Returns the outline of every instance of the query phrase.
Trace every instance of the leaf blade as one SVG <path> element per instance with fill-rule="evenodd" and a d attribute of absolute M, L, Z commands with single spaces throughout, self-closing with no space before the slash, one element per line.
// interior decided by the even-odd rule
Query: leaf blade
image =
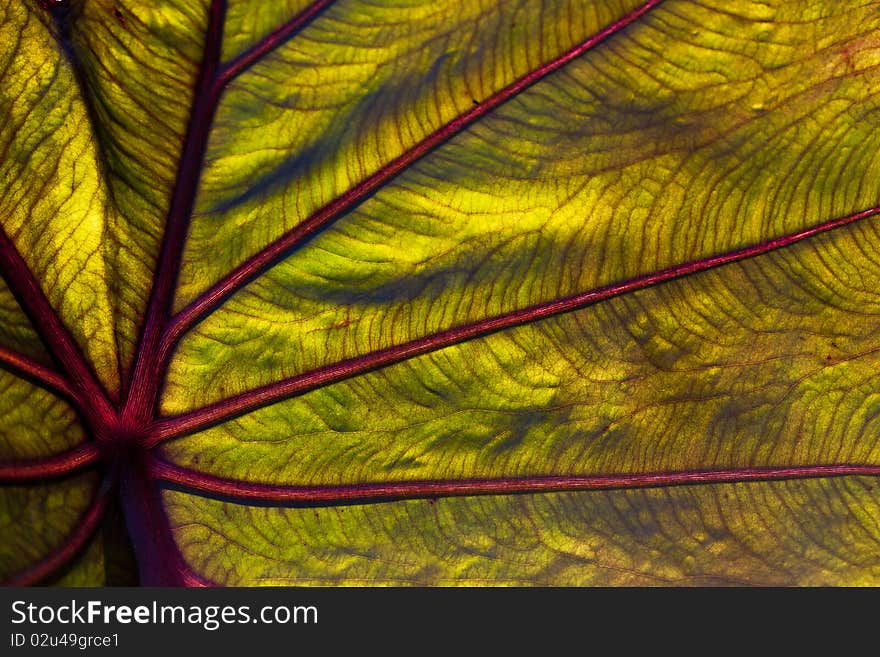
<path fill-rule="evenodd" d="M 0 138 L 3 151 L 12 155 L 2 159 L 4 181 L 0 217 L 0 272 L 50 352 L 77 383 L 92 391 L 101 388 L 80 352 L 86 352 L 102 382 L 112 388 L 118 380 L 112 322 L 102 321 L 112 315 L 106 261 L 99 242 L 104 225 L 105 192 L 96 174 L 96 158 L 88 130 L 81 130 L 87 113 L 77 96 L 75 79 L 48 30 L 28 6 L 15 4 L 5 9 L 2 23 L 3 41 L 14 46 L 5 50 L 1 66 L 6 72 L 1 110 L 5 119 Z M 33 179 L 41 181 L 38 186 L 26 183 Z"/>
<path fill-rule="evenodd" d="M 4 540 L 0 546 L 0 580 L 9 585 L 26 585 L 40 582 L 73 559 L 92 535 L 101 517 L 105 496 L 97 492 L 99 488 L 96 476 L 90 473 L 44 486 L 3 486 L 0 490 L 0 525 L 3 529 Z"/>
<path fill-rule="evenodd" d="M 855 25 L 847 8 L 799 4 L 739 5 L 721 10 L 684 2 L 670 4 L 452 139 L 237 294 L 181 341 L 170 370 L 162 410 L 174 415 L 292 377 L 397 348 L 461 323 L 554 300 L 574 292 L 782 238 L 874 204 L 875 150 L 864 124 L 874 114 L 874 101 L 862 93 L 877 73 L 871 34 L 876 18 L 867 4 Z M 480 338 L 321 387 L 160 447 L 163 459 L 224 480 L 213 492 L 246 491 L 255 502 L 278 502 L 261 485 L 278 486 L 278 496 L 337 486 L 362 491 L 398 486 L 417 496 L 424 481 L 453 485 L 499 477 L 601 476 L 803 466 L 878 463 L 875 379 L 878 263 L 876 222 L 867 219 L 754 257 L 573 312 Z M 314 559 L 284 542 L 312 540 L 305 510 L 266 511 L 256 537 L 239 525 L 264 512 L 215 502 L 209 512 L 181 491 L 165 494 L 183 551 L 201 571 L 205 564 L 250 584 L 270 571 L 277 582 L 305 567 L 311 584 L 322 581 Z M 871 582 L 877 565 L 854 557 L 851 571 L 834 558 L 776 579 L 755 562 L 784 559 L 801 544 L 837 541 L 850 513 L 840 506 L 850 493 L 821 480 L 800 490 L 829 490 L 830 515 L 804 513 L 800 539 L 760 545 L 750 570 L 712 559 L 698 581 L 721 577 L 737 582 Z M 361 527 L 382 525 L 386 508 L 414 508 L 406 501 L 358 506 L 359 522 L 338 522 L 338 540 L 323 562 L 331 582 L 355 583 L 361 575 L 404 582 L 439 568 L 455 575 L 469 553 L 462 545 L 450 547 L 446 563 L 381 565 L 395 560 L 366 546 L 384 541 Z M 748 534 L 787 511 L 784 497 L 769 495 L 742 530 Z M 662 551 L 645 560 L 638 583 L 676 567 Z M 407 541 L 443 531 L 421 512 Z M 555 520 L 536 509 L 526 515 L 536 532 L 553 530 Z M 666 523 L 676 523 L 677 508 L 672 503 L 656 511 Z M 590 582 L 597 573 L 587 567 L 567 581 Z M 604 494 L 571 494 L 589 507 Z M 262 543 L 274 522 L 280 543 Z M 701 501 L 701 514 L 721 503 L 709 496 Z M 287 555 L 266 565 L 271 548 Z M 564 180 L 574 192 L 553 197 Z M 236 517 L 230 526 L 217 525 L 218 517 Z M 750 483 L 751 490 L 787 490 Z M 493 522 L 489 511 L 472 526 Z"/>
<path fill-rule="evenodd" d="M 193 558 L 198 571 L 236 585 L 360 586 L 365 585 L 581 585 L 842 585 L 871 584 L 877 577 L 876 491 L 868 490 L 874 480 L 847 479 L 716 485 L 651 490 L 442 499 L 432 503 L 424 500 L 338 508 L 282 509 L 237 506 L 171 492 L 165 494 L 179 543 Z M 810 526 L 830 528 L 822 535 L 810 535 Z M 234 522 L 217 522 L 217 514 L 224 514 Z"/>
<path fill-rule="evenodd" d="M 0 517 L 29 547 L 13 566 L 54 583 L 116 580 L 129 541 L 110 538 L 112 508 L 94 507 L 86 525 L 71 525 L 77 501 L 101 474 L 119 495 L 143 584 L 286 583 L 866 584 L 877 580 L 876 494 L 870 477 L 880 472 L 880 395 L 876 394 L 880 300 L 876 179 L 880 17 L 875 2 L 737 1 L 718 8 L 692 1 L 481 3 L 346 0 L 278 3 L 264 15 L 241 1 L 71 2 L 53 4 L 41 18 L 25 4 L 0 10 L 0 30 L 13 46 L 4 56 L 2 107 L 13 120 L 0 129 L 5 198 L 0 264 L 8 284 L 0 293 L 0 478 L 5 482 Z M 35 37 L 28 53 L 19 33 Z"/>

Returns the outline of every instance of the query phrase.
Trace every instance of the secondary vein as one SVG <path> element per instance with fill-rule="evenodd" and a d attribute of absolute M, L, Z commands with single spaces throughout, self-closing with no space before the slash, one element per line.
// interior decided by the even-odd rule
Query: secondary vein
<path fill-rule="evenodd" d="M 154 479 L 172 484 L 188 492 L 219 497 L 239 502 L 259 502 L 282 505 L 342 505 L 369 502 L 441 497 L 622 489 L 720 483 L 848 476 L 880 476 L 880 465 L 846 463 L 779 467 L 748 467 L 617 474 L 525 476 L 431 480 L 395 481 L 334 485 L 289 486 L 240 481 L 216 476 L 154 459 L 150 468 Z"/>
<path fill-rule="evenodd" d="M 0 367 L 6 369 L 15 375 L 32 381 L 51 391 L 59 394 L 70 399 L 75 399 L 76 395 L 67 378 L 56 371 L 11 349 L 0 346 Z"/>
<path fill-rule="evenodd" d="M 218 76 L 218 84 L 223 87 L 287 41 L 332 4 L 336 0 L 315 0 L 295 16 L 265 36 L 257 43 L 222 67 Z"/>
<path fill-rule="evenodd" d="M 97 462 L 101 456 L 96 444 L 89 442 L 58 454 L 40 458 L 0 463 L 0 483 L 16 483 L 60 477 L 75 473 Z"/>
<path fill-rule="evenodd" d="M 62 370 L 64 381 L 49 377 L 55 382 L 75 393 L 73 397 L 80 412 L 94 423 L 98 423 L 113 413 L 106 392 L 76 342 L 59 315 L 53 307 L 17 247 L 4 228 L 0 225 L 0 273 L 39 337 Z M 27 365 L 22 360 L 18 365 Z"/>

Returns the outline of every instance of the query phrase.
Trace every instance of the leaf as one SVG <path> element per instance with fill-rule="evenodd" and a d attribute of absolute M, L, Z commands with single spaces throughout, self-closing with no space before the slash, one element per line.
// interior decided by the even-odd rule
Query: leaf
<path fill-rule="evenodd" d="M 98 584 L 128 583 L 187 585 L 535 584 L 554 585 L 742 584 L 859 585 L 880 583 L 879 476 L 880 253 L 877 144 L 880 5 L 869 2 L 730 2 L 718 7 L 682 0 L 501 2 L 316 0 L 312 2 L 21 0 L 0 9 L 1 50 L 0 339 L 0 524 L 4 529 L 0 577 L 13 583 Z"/>

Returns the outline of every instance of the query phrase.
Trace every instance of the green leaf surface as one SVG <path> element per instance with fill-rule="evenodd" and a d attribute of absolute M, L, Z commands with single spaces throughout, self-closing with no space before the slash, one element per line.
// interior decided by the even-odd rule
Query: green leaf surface
<path fill-rule="evenodd" d="M 0 461 L 12 461 L 46 457 L 79 445 L 86 437 L 72 409 L 65 403 L 45 390 L 22 380 L 4 371 L 0 371 L 0 438 Z"/>
<path fill-rule="evenodd" d="M 0 492 L 0 530 L 4 538 L 0 545 L 0 580 L 5 581 L 12 579 L 15 575 L 50 555 L 75 529 L 75 525 L 86 510 L 94 494 L 96 478 L 92 475 L 83 475 L 74 479 L 42 486 L 4 486 Z M 79 578 L 81 582 L 95 583 L 95 569 L 91 568 L 87 578 Z M 94 554 L 87 561 L 94 561 Z"/>
<path fill-rule="evenodd" d="M 39 18 L 18 3 L 8 3 L 0 12 L 0 40 L 4 45 L 0 59 L 0 68 L 3 72 L 2 119 L 0 141 L 3 157 L 0 161 L 0 206 L 4 231 L 14 241 L 31 271 L 38 272 L 44 293 L 109 387 L 113 387 L 117 379 L 114 330 L 116 321 L 111 294 L 111 265 L 108 261 L 109 242 L 102 241 L 113 213 L 98 175 L 97 155 L 83 100 L 78 93 L 75 76 Z M 3 333 L 21 334 L 21 320 L 11 311 L 3 293 Z M 10 346 L 19 347 L 27 336 L 22 336 Z"/>
<path fill-rule="evenodd" d="M 313 585 L 875 585 L 879 583 L 880 343 L 880 129 L 880 3 L 852 0 L 703 3 L 692 0 L 599 1 L 409 0 L 15 1 L 0 9 L 0 526 L 0 581 L 56 584 Z"/>
<path fill-rule="evenodd" d="M 571 493 L 420 500 L 373 505 L 296 510 L 238 506 L 172 493 L 167 500 L 182 548 L 196 555 L 194 565 L 213 579 L 239 585 L 421 585 L 591 586 L 698 585 L 854 585 L 876 583 L 880 569 L 875 557 L 880 539 L 875 519 L 880 512 L 875 481 L 854 478 L 842 480 L 777 482 L 629 491 Z"/>
<path fill-rule="evenodd" d="M 406 479 L 673 471 L 710 468 L 800 465 L 829 462 L 874 463 L 880 461 L 880 397 L 877 393 L 880 319 L 880 278 L 858 278 L 861 269 L 833 257 L 879 235 L 858 225 L 790 249 L 643 291 L 564 316 L 521 327 L 419 357 L 282 402 L 195 435 L 168 443 L 163 452 L 169 460 L 238 479 L 274 483 L 333 484 Z"/>

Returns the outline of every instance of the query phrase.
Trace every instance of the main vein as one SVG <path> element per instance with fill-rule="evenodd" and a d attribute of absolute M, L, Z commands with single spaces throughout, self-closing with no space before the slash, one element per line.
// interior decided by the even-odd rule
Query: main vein
<path fill-rule="evenodd" d="M 209 10 L 208 24 L 202 60 L 197 74 L 192 106 L 165 223 L 165 229 L 130 378 L 129 390 L 125 396 L 124 415 L 133 425 L 142 422 L 150 417 L 159 385 L 159 375 L 156 371 L 155 357 L 159 340 L 167 322 L 181 261 L 184 244 L 197 191 L 202 163 L 218 99 L 215 84 L 220 58 L 223 26 L 226 8 L 226 0 L 212 0 Z"/>

